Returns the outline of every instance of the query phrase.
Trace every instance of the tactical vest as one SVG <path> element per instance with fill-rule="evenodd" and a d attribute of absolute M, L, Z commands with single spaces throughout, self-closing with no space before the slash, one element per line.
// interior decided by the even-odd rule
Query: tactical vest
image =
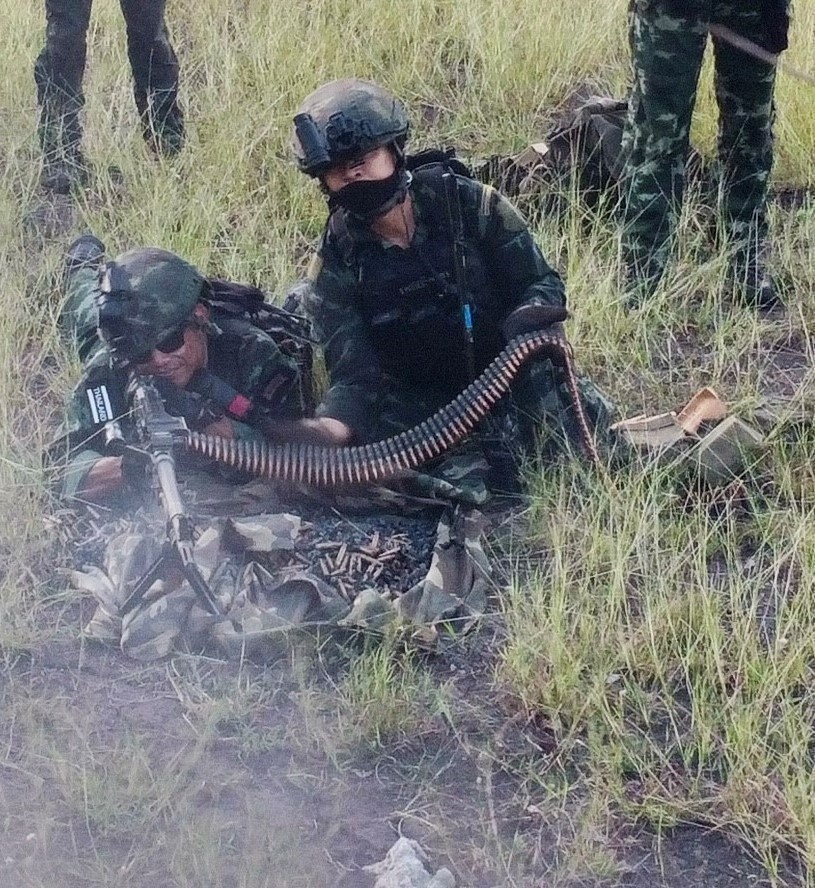
<path fill-rule="evenodd" d="M 441 164 L 430 164 L 416 169 L 411 189 L 419 223 L 429 234 L 420 244 L 418 233 L 410 247 L 386 246 L 376 239 L 354 238 L 345 211 L 336 209 L 328 221 L 328 236 L 334 240 L 345 263 L 354 271 L 358 284 L 355 296 L 358 311 L 365 320 L 370 339 L 384 372 L 410 385 L 437 390 L 451 396 L 468 384 L 464 331 L 458 295 L 454 287 L 453 244 L 442 179 L 446 168 Z M 478 238 L 478 218 L 463 205 L 467 289 L 472 307 L 476 368 L 479 372 L 501 349 L 500 322 L 502 309 L 494 293 Z"/>

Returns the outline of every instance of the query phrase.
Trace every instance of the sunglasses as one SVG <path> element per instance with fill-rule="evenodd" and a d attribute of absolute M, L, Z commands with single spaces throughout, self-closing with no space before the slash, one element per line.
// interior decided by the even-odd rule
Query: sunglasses
<path fill-rule="evenodd" d="M 185 322 L 182 326 L 172 331 L 159 342 L 148 352 L 135 356 L 130 359 L 130 363 L 135 365 L 147 363 L 151 358 L 153 350 L 157 350 L 165 354 L 169 354 L 178 351 L 185 343 L 185 332 L 189 327 L 189 323 Z"/>

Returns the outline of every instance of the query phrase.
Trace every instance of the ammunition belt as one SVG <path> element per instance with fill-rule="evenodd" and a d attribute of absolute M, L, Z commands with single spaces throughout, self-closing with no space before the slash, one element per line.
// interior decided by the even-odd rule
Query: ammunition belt
<path fill-rule="evenodd" d="M 564 339 L 541 330 L 515 337 L 473 382 L 452 401 L 420 424 L 387 439 L 363 445 L 342 447 L 297 443 L 275 443 L 237 440 L 191 431 L 187 441 L 187 449 L 258 477 L 290 483 L 324 487 L 352 484 L 369 484 L 382 482 L 437 458 L 467 437 L 507 391 L 522 365 L 544 349 L 557 352 L 562 361 L 583 447 L 591 463 L 598 464 L 599 458 L 583 408 L 572 360 L 571 348 Z"/>

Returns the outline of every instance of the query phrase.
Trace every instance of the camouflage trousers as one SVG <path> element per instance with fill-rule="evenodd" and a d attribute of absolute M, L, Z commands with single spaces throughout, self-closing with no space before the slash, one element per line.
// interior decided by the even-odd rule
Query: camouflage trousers
<path fill-rule="evenodd" d="M 98 270 L 91 267 L 81 267 L 66 275 L 64 283 L 64 300 L 58 316 L 58 325 L 65 342 L 76 346 L 80 360 L 85 361 L 99 344 L 97 329 L 97 314 L 96 297 L 98 289 Z"/>
<path fill-rule="evenodd" d="M 35 63 L 34 72 L 40 110 L 39 136 L 46 160 L 78 157 L 81 138 L 80 112 L 84 104 L 82 84 L 86 59 L 88 30 L 93 0 L 45 0 L 46 16 L 46 42 Z M 170 41 L 164 18 L 166 0 L 119 0 L 126 26 L 128 55 L 133 76 L 135 99 L 147 141 L 159 139 L 168 143 L 162 147 L 180 147 L 183 136 L 183 118 L 177 102 L 179 71 L 178 61 Z"/>
<path fill-rule="evenodd" d="M 763 0 L 631 0 L 630 33 L 633 64 L 633 89 L 623 145 L 626 158 L 624 176 L 625 212 L 622 250 L 628 269 L 641 279 L 657 279 L 664 269 L 681 206 L 692 113 L 710 25 L 724 26 L 740 35 L 761 44 Z M 713 36 L 716 98 L 719 110 L 718 145 L 720 207 L 724 233 L 737 250 L 755 249 L 767 234 L 766 201 L 773 151 L 772 125 L 775 67 L 744 52 L 719 37 Z"/>

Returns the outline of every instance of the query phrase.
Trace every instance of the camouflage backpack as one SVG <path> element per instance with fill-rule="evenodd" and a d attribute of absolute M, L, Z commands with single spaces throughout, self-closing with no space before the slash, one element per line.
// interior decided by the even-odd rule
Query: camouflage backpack
<path fill-rule="evenodd" d="M 596 208 L 603 195 L 611 195 L 614 205 L 621 199 L 622 182 L 626 160 L 623 136 L 629 109 L 628 100 L 589 94 L 559 117 L 544 137 L 545 152 L 539 172 L 543 179 L 555 184 L 565 193 L 575 191 L 588 206 Z M 688 182 L 709 194 L 711 189 L 710 172 L 699 152 L 691 145 L 686 162 Z"/>
<path fill-rule="evenodd" d="M 591 205 L 596 204 L 602 194 L 615 190 L 621 179 L 624 163 L 622 140 L 628 108 L 628 101 L 591 95 L 580 105 L 558 121 L 546 135 L 545 142 L 548 148 L 546 164 L 556 177 L 572 181 L 583 198 Z"/>
<path fill-rule="evenodd" d="M 313 348 L 314 344 L 310 320 L 299 314 L 301 297 L 300 290 L 307 282 L 296 285 L 289 292 L 283 309 L 266 301 L 264 292 L 256 287 L 215 278 L 208 278 L 210 292 L 206 298 L 212 309 L 216 324 L 219 318 L 242 318 L 267 334 L 284 354 L 293 357 L 300 368 L 300 394 L 301 402 L 309 412 L 313 412 L 315 405 L 313 385 Z"/>

